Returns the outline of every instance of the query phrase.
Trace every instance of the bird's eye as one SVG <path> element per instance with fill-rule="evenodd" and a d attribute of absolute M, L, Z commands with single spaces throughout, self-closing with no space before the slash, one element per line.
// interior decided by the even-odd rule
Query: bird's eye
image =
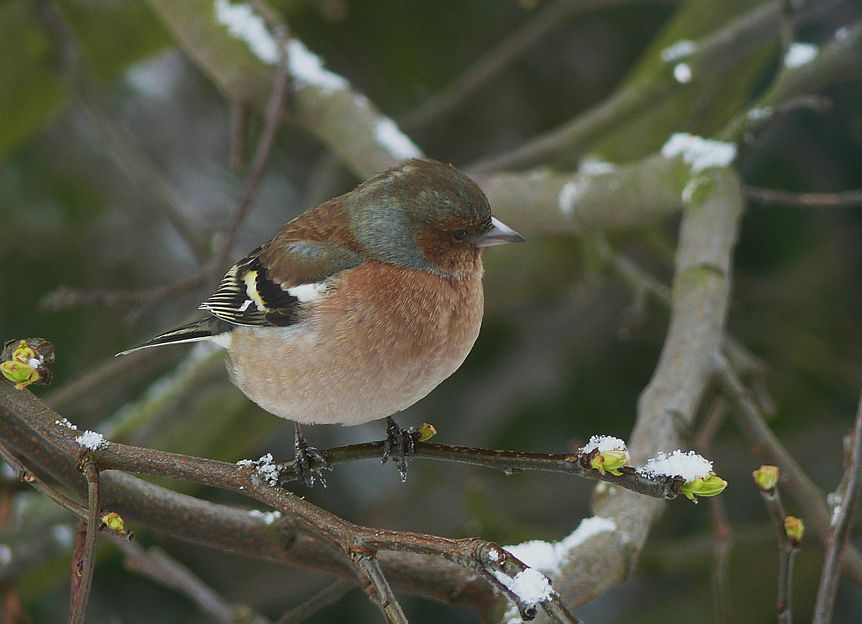
<path fill-rule="evenodd" d="M 462 241 L 467 237 L 468 233 L 468 231 L 464 229 L 460 230 L 457 230 L 452 233 L 453 238 L 457 241 Z"/>

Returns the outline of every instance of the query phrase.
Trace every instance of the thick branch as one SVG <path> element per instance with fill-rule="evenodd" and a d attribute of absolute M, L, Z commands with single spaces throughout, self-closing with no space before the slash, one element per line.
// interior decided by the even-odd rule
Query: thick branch
<path fill-rule="evenodd" d="M 639 400 L 637 422 L 629 445 L 634 461 L 639 462 L 661 450 L 673 450 L 680 446 L 686 430 L 691 425 L 698 402 L 712 372 L 715 356 L 720 350 L 729 295 L 731 254 L 736 236 L 737 222 L 742 210 L 741 188 L 737 176 L 731 170 L 715 170 L 706 174 L 694 201 L 684 209 L 676 258 L 676 271 L 672 292 L 671 318 L 668 333 L 656 372 Z M 612 519 L 618 530 L 603 534 L 573 549 L 557 580 L 558 589 L 569 606 L 582 604 L 624 580 L 632 567 L 652 525 L 661 510 L 660 502 L 622 491 L 597 497 L 594 506 L 595 515 Z"/>
<path fill-rule="evenodd" d="M 101 496 L 104 506 L 121 513 L 126 520 L 172 536 L 218 549 L 312 568 L 347 578 L 355 577 L 343 558 L 319 539 L 302 534 L 294 536 L 283 527 L 271 526 L 244 510 L 213 503 L 171 491 L 121 472 L 110 471 L 101 475 Z M 0 437 L 18 456 L 27 457 L 27 468 L 41 478 L 52 478 L 83 497 L 86 491 L 84 481 L 76 467 L 77 445 L 63 426 L 53 424 L 60 417 L 28 391 L 18 391 L 3 379 L 0 383 Z M 384 552 L 379 555 L 384 570 L 397 590 L 483 611 L 495 606 L 496 598 L 486 583 L 459 565 L 421 554 Z M 225 463 L 236 476 L 236 467 Z M 199 481 L 212 485 L 209 479 Z"/>

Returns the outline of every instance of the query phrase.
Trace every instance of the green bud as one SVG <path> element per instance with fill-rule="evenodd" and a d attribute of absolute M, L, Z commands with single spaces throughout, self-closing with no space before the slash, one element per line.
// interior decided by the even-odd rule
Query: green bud
<path fill-rule="evenodd" d="M 0 373 L 15 384 L 17 389 L 22 389 L 34 383 L 49 383 L 52 375 L 45 365 L 53 362 L 53 345 L 47 341 L 33 338 L 34 345 L 29 344 L 27 340 L 20 340 L 15 347 L 15 340 L 8 341 L 4 346 L 1 356 L 6 360 L 0 363 Z"/>
<path fill-rule="evenodd" d="M 13 360 L 0 363 L 0 373 L 9 380 L 16 384 L 16 388 L 20 390 L 34 383 L 38 382 L 41 378 L 38 370 L 25 363 Z"/>
<path fill-rule="evenodd" d="M 682 486 L 681 491 L 691 502 L 698 503 L 696 497 L 710 497 L 715 496 L 723 492 L 727 485 L 727 482 L 719 477 L 713 471 L 707 476 L 702 478 L 698 478 L 686 483 Z"/>
<path fill-rule="evenodd" d="M 101 522 L 112 531 L 116 533 L 121 534 L 125 532 L 124 520 L 121 515 L 115 512 L 110 512 L 101 516 Z"/>
<path fill-rule="evenodd" d="M 798 517 L 787 515 L 784 520 L 784 527 L 787 538 L 795 545 L 801 544 L 805 529 L 804 522 Z"/>
<path fill-rule="evenodd" d="M 752 473 L 756 484 L 762 491 L 771 491 L 777 486 L 780 476 L 780 472 L 778 466 L 768 465 L 763 465 Z"/>
<path fill-rule="evenodd" d="M 630 464 L 628 453 L 624 450 L 614 450 L 596 454 L 590 461 L 590 467 L 597 470 L 603 475 L 607 472 L 615 476 L 622 476 L 621 468 Z"/>
<path fill-rule="evenodd" d="M 423 442 L 428 440 L 435 436 L 437 432 L 436 428 L 431 424 L 427 423 L 423 423 L 418 426 L 416 430 L 419 435 L 418 441 Z"/>

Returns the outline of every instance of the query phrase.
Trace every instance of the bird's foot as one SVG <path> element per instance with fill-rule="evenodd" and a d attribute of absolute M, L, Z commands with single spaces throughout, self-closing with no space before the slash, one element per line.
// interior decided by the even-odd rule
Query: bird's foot
<path fill-rule="evenodd" d="M 387 429 L 382 458 L 382 463 L 386 463 L 391 456 L 399 471 L 402 482 L 406 482 L 409 461 L 413 456 L 415 452 L 415 442 L 414 433 L 412 428 L 406 429 L 401 428 L 391 417 L 387 417 Z"/>
<path fill-rule="evenodd" d="M 326 488 L 326 483 L 325 479 L 321 473 L 322 469 L 332 470 L 330 463 L 322 453 L 316 448 L 308 444 L 303 437 L 299 436 L 295 441 L 295 446 L 294 471 L 301 482 L 307 487 L 312 487 L 317 479 Z M 321 464 L 317 467 L 312 469 L 312 463 Z"/>

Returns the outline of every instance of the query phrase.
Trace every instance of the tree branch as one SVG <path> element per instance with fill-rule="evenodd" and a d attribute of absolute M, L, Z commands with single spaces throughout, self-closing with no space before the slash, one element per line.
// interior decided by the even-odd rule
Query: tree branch
<path fill-rule="evenodd" d="M 783 485 L 805 512 L 822 544 L 827 545 L 831 525 L 830 512 L 825 502 L 825 495 L 813 482 L 776 437 L 769 427 L 759 407 L 728 363 L 722 356 L 717 359 L 716 372 L 726 396 L 735 409 L 736 422 L 756 456 L 765 462 L 777 465 L 783 476 Z M 862 582 L 862 557 L 855 548 L 849 546 L 843 550 L 843 560 L 845 571 L 858 582 Z"/>
<path fill-rule="evenodd" d="M 116 547 L 125 554 L 124 564 L 127 569 L 184 595 L 196 605 L 200 611 L 214 622 L 221 624 L 237 624 L 239 613 L 246 613 L 242 620 L 246 624 L 266 624 L 267 620 L 259 615 L 251 613 L 249 609 L 230 604 L 189 569 L 171 557 L 159 547 L 144 548 L 120 536 L 116 536 L 112 540 Z"/>
<path fill-rule="evenodd" d="M 101 522 L 100 517 L 99 471 L 93 458 L 87 452 L 80 463 L 87 482 L 88 513 L 85 536 L 80 555 L 76 546 L 76 555 L 72 560 L 72 578 L 71 606 L 69 620 L 69 624 L 83 624 L 91 591 L 95 565 L 95 557 L 96 535 Z"/>
<path fill-rule="evenodd" d="M 838 208 L 862 206 L 862 190 L 858 190 L 830 193 L 800 193 L 746 186 L 745 191 L 747 199 L 766 206 L 788 206 L 808 208 L 834 207 Z"/>
<path fill-rule="evenodd" d="M 337 579 L 312 596 L 301 604 L 284 612 L 282 615 L 274 624 L 299 624 L 307 619 L 316 613 L 321 609 L 334 603 L 341 599 L 344 595 L 356 587 L 355 583 L 344 579 Z"/>
<path fill-rule="evenodd" d="M 390 624 L 407 624 L 407 620 L 382 570 L 379 562 L 373 554 L 353 551 L 350 558 L 356 568 L 360 578 L 363 582 L 363 587 L 373 602 L 378 605 Z"/>
<path fill-rule="evenodd" d="M 776 612 L 778 624 L 792 624 L 792 581 L 793 561 L 798 548 L 798 542 L 788 536 L 785 526 L 787 515 L 778 490 L 778 482 L 772 487 L 764 488 L 758 483 L 760 493 L 768 510 L 776 535 L 778 550 L 778 583 Z M 775 466 L 764 466 L 760 470 L 767 468 L 775 469 Z M 754 471 L 756 475 L 760 471 Z"/>
<path fill-rule="evenodd" d="M 850 457 L 846 471 L 847 475 L 846 485 L 839 494 L 840 500 L 834 510 L 826 543 L 826 553 L 815 605 L 813 623 L 818 624 L 827 624 L 832 621 L 832 614 L 837 593 L 842 552 L 845 550 L 850 529 L 850 523 L 858 494 L 862 475 L 862 397 L 860 397 L 852 437 Z"/>
<path fill-rule="evenodd" d="M 414 533 L 366 528 L 343 520 L 286 491 L 271 485 L 269 475 L 262 476 L 254 467 L 242 467 L 217 461 L 127 446 L 111 441 L 88 454 L 100 471 L 131 470 L 139 473 L 185 480 L 230 491 L 254 498 L 282 512 L 286 516 L 276 523 L 279 530 L 296 530 L 314 536 L 330 546 L 349 554 L 358 548 L 366 552 L 392 551 L 415 555 L 431 555 L 451 562 L 474 573 L 488 574 L 504 571 L 503 562 L 481 558 L 480 554 L 492 548 L 504 553 L 499 546 L 475 539 L 456 540 Z M 71 479 L 79 485 L 81 478 L 70 474 L 70 461 L 80 451 L 74 433 L 62 424 L 54 424 L 59 418 L 28 391 L 16 391 L 11 383 L 4 381 L 0 385 L 0 429 L 10 445 L 51 471 L 59 479 Z M 140 493 L 124 501 L 114 501 L 111 506 L 134 519 L 137 515 L 130 503 L 139 506 L 153 505 Z M 555 593 L 540 601 L 542 607 L 551 613 L 567 613 Z M 151 495 L 161 490 L 161 507 L 149 511 L 165 514 L 165 503 L 179 500 L 179 494 L 166 495 L 161 489 L 150 486 Z M 205 510 L 198 506 L 198 525 L 187 527 L 192 532 L 202 531 L 207 522 L 200 517 L 204 511 L 211 513 L 217 507 L 207 504 Z M 237 536 L 221 517 L 220 531 L 226 543 L 236 543 Z M 528 568 L 511 555 L 503 559 L 509 567 L 516 566 L 520 573 Z M 440 587 L 426 587 L 425 591 L 439 591 Z M 186 509 L 186 526 L 192 517 Z M 331 569 L 334 561 L 323 567 Z M 448 598 L 462 593 L 464 588 Z M 397 562 L 406 564 L 400 557 Z M 120 475 L 111 474 L 116 480 Z"/>
<path fill-rule="evenodd" d="M 705 174 L 702 190 L 684 210 L 677 252 L 669 329 L 657 368 L 652 379 L 639 400 L 637 420 L 629 448 L 634 462 L 639 462 L 661 450 L 669 451 L 679 447 L 686 429 L 691 425 L 699 399 L 712 373 L 714 358 L 720 349 L 729 296 L 731 255 L 736 236 L 737 222 L 743 208 L 739 179 L 731 170 L 711 170 Z M 657 500 L 639 497 L 619 490 L 612 495 L 597 493 L 592 510 L 596 516 L 612 519 L 617 529 L 580 545 L 571 552 L 557 580 L 558 589 L 569 607 L 583 604 L 626 578 L 662 508 Z"/>

